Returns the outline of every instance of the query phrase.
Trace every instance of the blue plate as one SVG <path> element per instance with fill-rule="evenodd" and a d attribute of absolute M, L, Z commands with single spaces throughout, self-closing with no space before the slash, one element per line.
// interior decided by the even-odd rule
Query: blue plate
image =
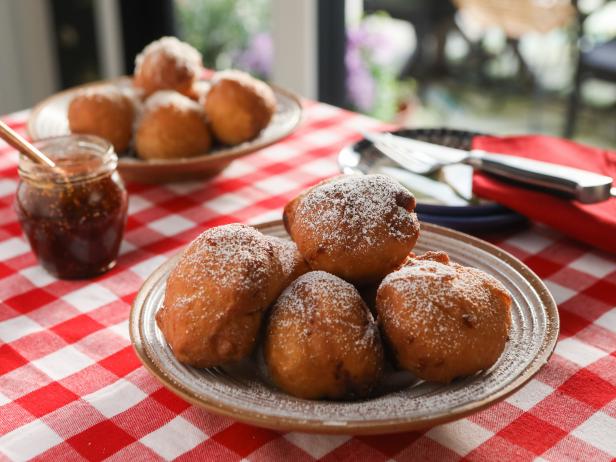
<path fill-rule="evenodd" d="M 496 203 L 489 203 L 476 205 L 458 206 L 449 206 L 445 205 L 429 204 L 418 202 L 416 208 L 417 213 L 432 215 L 455 216 L 483 216 L 488 215 L 514 213 L 505 207 Z"/>
<path fill-rule="evenodd" d="M 418 212 L 418 216 L 419 220 L 451 228 L 460 231 L 470 233 L 479 233 L 501 231 L 505 231 L 508 229 L 513 229 L 518 226 L 527 222 L 526 218 L 514 212 L 497 213 L 493 214 L 478 216 L 474 216 L 464 215 L 456 216 L 434 215 Z"/>

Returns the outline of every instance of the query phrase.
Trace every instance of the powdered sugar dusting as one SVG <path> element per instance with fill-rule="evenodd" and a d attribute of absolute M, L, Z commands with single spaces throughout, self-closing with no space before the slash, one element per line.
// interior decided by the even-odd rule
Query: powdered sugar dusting
<path fill-rule="evenodd" d="M 184 252 L 173 273 L 178 273 L 193 290 L 174 301 L 177 306 L 193 304 L 194 300 L 212 298 L 212 290 L 217 291 L 230 290 L 240 294 L 245 293 L 256 293 L 254 302 L 256 310 L 260 309 L 268 290 L 272 283 L 272 278 L 280 274 L 273 270 L 279 267 L 271 243 L 267 242 L 257 230 L 249 226 L 238 224 L 230 224 L 209 229 L 196 238 Z M 211 281 L 206 286 L 203 281 Z"/>
<path fill-rule="evenodd" d="M 216 72 L 212 78 L 212 84 L 215 85 L 224 80 L 233 81 L 242 86 L 248 88 L 259 96 L 269 104 L 275 104 L 275 98 L 272 89 L 264 82 L 256 78 L 245 72 L 233 69 L 230 69 L 222 71 Z"/>
<path fill-rule="evenodd" d="M 132 101 L 134 99 L 134 95 L 128 89 L 113 85 L 100 85 L 84 89 L 79 92 L 77 96 L 83 96 L 94 99 L 106 99 L 120 102 L 126 100 Z"/>
<path fill-rule="evenodd" d="M 296 211 L 296 222 L 301 223 L 317 235 L 324 247 L 344 247 L 356 250 L 369 250 L 389 239 L 406 240 L 412 235 L 409 231 L 416 232 L 416 216 L 412 211 L 415 202 L 413 196 L 398 183 L 384 175 L 351 176 L 339 176 L 332 180 L 322 183 L 310 190 L 301 198 Z"/>
<path fill-rule="evenodd" d="M 150 61 L 152 59 L 151 65 L 157 69 L 160 60 L 165 59 L 169 59 L 174 60 L 177 66 L 181 66 L 185 68 L 194 75 L 196 76 L 200 70 L 202 61 L 201 55 L 195 48 L 188 44 L 179 40 L 175 37 L 168 36 L 152 42 L 144 48 L 142 52 L 137 55 L 135 61 L 135 75 L 140 72 L 146 55 Z"/>
<path fill-rule="evenodd" d="M 422 281 L 421 277 L 432 279 L 440 281 L 449 280 L 455 277 L 456 275 L 455 267 L 434 261 L 425 260 L 420 264 L 414 264 L 411 262 L 399 270 L 389 274 L 383 279 L 383 284 L 388 284 L 396 282 L 403 283 L 406 281 L 412 281 L 413 284 L 418 284 Z"/>
<path fill-rule="evenodd" d="M 211 82 L 202 80 L 197 80 L 199 81 L 194 82 L 192 88 L 192 98 L 197 101 L 201 105 L 203 105 L 211 88 Z"/>
<path fill-rule="evenodd" d="M 216 72 L 212 78 L 212 83 L 215 84 L 223 80 L 237 80 L 235 81 L 251 80 L 253 79 L 248 73 L 234 69 L 229 69 L 225 70 Z"/>
<path fill-rule="evenodd" d="M 280 261 L 284 275 L 287 277 L 295 271 L 297 259 L 302 257 L 297 248 L 294 242 L 289 240 L 274 236 L 266 236 L 264 237 L 273 244 L 277 256 Z"/>
<path fill-rule="evenodd" d="M 299 277 L 282 292 L 272 311 L 270 323 L 277 323 L 283 327 L 287 325 L 293 325 L 300 328 L 300 336 L 306 340 L 311 334 L 310 330 L 315 327 L 320 330 L 326 327 L 331 327 L 340 336 L 335 341 L 337 345 L 341 345 L 346 348 L 372 348 L 378 340 L 375 324 L 371 314 L 353 285 L 329 273 L 322 271 L 311 271 Z M 359 306 L 363 308 L 364 322 L 358 323 L 358 317 L 356 311 Z"/>
<path fill-rule="evenodd" d="M 435 351 L 445 352 L 456 351 L 461 347 L 461 342 L 469 341 L 460 329 L 460 311 L 467 311 L 468 321 L 476 331 L 495 330 L 496 326 L 494 314 L 504 306 L 496 297 L 508 297 L 508 292 L 495 278 L 478 269 L 429 259 L 418 259 L 410 261 L 407 265 L 385 277 L 378 291 L 390 290 L 398 294 L 396 300 L 403 300 L 404 308 L 390 305 L 392 298 L 379 294 L 379 316 L 383 317 L 383 322 L 407 330 L 412 326 L 413 332 L 408 334 L 421 337 L 423 343 L 434 347 Z"/>
<path fill-rule="evenodd" d="M 152 111 L 161 107 L 172 107 L 181 111 L 195 111 L 200 113 L 204 113 L 203 107 L 199 103 L 173 90 L 161 90 L 152 94 L 146 101 L 144 107 L 145 111 Z"/>
<path fill-rule="evenodd" d="M 115 105 L 124 105 L 128 103 L 133 109 L 134 114 L 138 114 L 142 105 L 134 89 L 126 87 L 122 87 L 110 84 L 108 85 L 98 85 L 83 89 L 76 94 L 75 99 L 80 98 L 85 98 L 93 102 L 98 103 L 110 102 Z"/>

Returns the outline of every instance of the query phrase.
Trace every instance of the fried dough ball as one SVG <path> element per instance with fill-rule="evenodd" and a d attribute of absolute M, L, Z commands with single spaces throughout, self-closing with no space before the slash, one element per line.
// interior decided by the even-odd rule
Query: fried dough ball
<path fill-rule="evenodd" d="M 369 311 L 356 290 L 352 285 L 328 273 L 315 271 L 300 276 L 283 292 L 272 309 L 265 337 L 264 355 L 271 377 L 280 388 L 291 395 L 307 399 L 329 398 L 334 399 L 362 397 L 368 395 L 381 377 L 383 364 L 383 352 L 378 329 Z"/>
<path fill-rule="evenodd" d="M 145 97 L 159 90 L 174 90 L 184 94 L 189 94 L 193 85 L 202 70 L 202 58 L 200 53 L 190 45 L 173 37 L 164 37 L 147 45 L 135 59 L 134 86 L 143 89 Z"/>
<path fill-rule="evenodd" d="M 353 283 L 363 284 L 378 281 L 401 264 L 414 246 L 419 234 L 419 223 L 413 211 L 415 207 L 415 197 L 392 178 L 382 175 L 353 175 L 336 177 L 322 182 L 301 194 L 286 205 L 283 216 L 285 227 L 296 243 L 299 250 L 312 269 L 327 271 Z"/>
<path fill-rule="evenodd" d="M 285 288 L 292 282 L 300 276 L 310 271 L 310 269 L 303 257 L 299 252 L 296 245 L 293 241 L 273 236 L 266 235 L 264 237 L 270 241 L 274 246 L 275 252 L 281 263 L 284 277 L 283 289 Z"/>
<path fill-rule="evenodd" d="M 186 97 L 174 91 L 161 91 L 154 94 L 146 100 L 143 112 L 137 126 L 135 137 L 135 142 L 137 153 L 142 159 L 163 159 L 191 157 L 205 153 L 211 148 L 211 138 L 202 107 L 197 103 Z"/>
<path fill-rule="evenodd" d="M 233 70 L 215 73 L 212 84 L 205 100 L 205 110 L 214 135 L 222 144 L 235 145 L 253 139 L 268 125 L 276 110 L 276 100 L 272 89 L 265 83 L 243 72 Z"/>
<path fill-rule="evenodd" d="M 68 119 L 70 131 L 77 134 L 87 134 L 96 135 L 106 139 L 113 145 L 116 152 L 120 153 L 126 151 L 131 141 L 135 112 L 134 100 L 119 87 L 109 86 L 88 89 L 80 93 L 71 100 L 68 109 Z"/>
<path fill-rule="evenodd" d="M 511 322 L 510 311 L 512 300 L 510 295 L 500 282 L 481 270 L 452 263 L 445 252 L 430 252 L 424 256 L 416 258 L 399 270 L 388 275 L 379 288 L 377 296 L 377 309 L 379 322 L 385 339 L 393 351 L 399 365 L 425 380 L 447 383 L 457 377 L 468 376 L 492 366 L 504 350 Z"/>
<path fill-rule="evenodd" d="M 283 279 L 282 268 L 271 243 L 252 227 L 238 224 L 232 224 L 209 229 L 192 242 L 169 275 L 162 308 L 157 312 L 156 321 L 179 362 L 197 367 L 212 367 L 239 360 L 249 355 L 255 344 L 264 310 L 273 302 L 280 292 Z"/>
<path fill-rule="evenodd" d="M 211 87 L 211 83 L 207 81 L 201 80 L 193 83 L 192 87 L 186 96 L 202 105 L 203 106 L 208 93 Z"/>

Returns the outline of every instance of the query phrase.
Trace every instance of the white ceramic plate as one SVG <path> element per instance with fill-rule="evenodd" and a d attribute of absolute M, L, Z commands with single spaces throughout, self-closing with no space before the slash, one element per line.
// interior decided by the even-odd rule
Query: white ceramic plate
<path fill-rule="evenodd" d="M 459 418 L 482 409 L 503 399 L 523 385 L 546 363 L 556 344 L 559 328 L 559 320 L 555 302 L 539 278 L 520 261 L 489 243 L 449 229 L 422 223 L 421 236 L 414 250 L 418 254 L 430 250 L 445 250 L 455 262 L 480 268 L 500 280 L 513 295 L 511 337 L 501 357 L 491 369 L 446 385 L 423 382 L 415 379 L 409 373 L 389 371 L 375 397 L 353 402 L 311 401 L 294 398 L 275 388 L 269 381 L 259 352 L 240 365 L 199 370 L 183 365 L 176 360 L 155 323 L 155 314 L 161 304 L 167 276 L 179 257 L 173 258 L 157 269 L 145 282 L 134 301 L 130 317 L 130 333 L 135 348 L 142 362 L 166 387 L 187 400 L 210 411 L 229 416 L 237 420 L 273 429 L 325 433 L 365 434 L 388 433 L 419 429 Z M 263 233 L 289 238 L 280 221 L 259 226 Z"/>

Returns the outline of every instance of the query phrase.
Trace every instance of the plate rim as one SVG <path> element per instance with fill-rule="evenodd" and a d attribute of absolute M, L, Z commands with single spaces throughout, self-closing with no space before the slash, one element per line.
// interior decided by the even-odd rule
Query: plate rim
<path fill-rule="evenodd" d="M 119 156 L 118 165 L 120 169 L 141 169 L 158 168 L 162 166 L 174 166 L 179 165 L 188 166 L 196 164 L 228 162 L 265 148 L 280 141 L 295 132 L 304 118 L 304 112 L 301 98 L 293 92 L 274 84 L 266 82 L 275 92 L 282 95 L 291 100 L 297 109 L 297 115 L 293 124 L 286 132 L 275 137 L 270 140 L 241 148 L 233 152 L 207 153 L 192 157 L 187 157 L 175 159 L 127 160 Z M 26 125 L 26 131 L 29 137 L 35 141 L 48 138 L 38 136 L 35 126 L 35 121 L 39 118 L 42 111 L 52 103 L 68 94 L 91 87 L 107 85 L 116 85 L 124 81 L 132 81 L 132 76 L 124 75 L 119 77 L 94 81 L 68 88 L 48 96 L 36 104 L 30 111 Z"/>
<path fill-rule="evenodd" d="M 422 229 L 458 239 L 482 250 L 490 253 L 503 260 L 520 273 L 536 292 L 546 313 L 546 332 L 538 352 L 520 374 L 504 387 L 493 394 L 481 400 L 460 406 L 449 412 L 438 415 L 415 419 L 398 418 L 371 420 L 341 424 L 335 424 L 269 415 L 234 406 L 211 399 L 205 399 L 195 395 L 169 378 L 148 355 L 143 344 L 141 316 L 144 301 L 161 275 L 179 258 L 181 251 L 172 256 L 149 275 L 140 288 L 131 306 L 129 317 L 129 331 L 131 342 L 139 359 L 146 369 L 168 389 L 192 404 L 214 413 L 256 426 L 279 431 L 298 431 L 310 433 L 360 435 L 394 433 L 418 430 L 457 420 L 485 409 L 505 399 L 530 381 L 549 360 L 557 343 L 560 327 L 557 305 L 553 297 L 539 276 L 521 261 L 509 253 L 486 241 L 452 229 L 428 223 L 421 222 Z M 281 219 L 253 225 L 258 230 L 282 225 Z"/>

